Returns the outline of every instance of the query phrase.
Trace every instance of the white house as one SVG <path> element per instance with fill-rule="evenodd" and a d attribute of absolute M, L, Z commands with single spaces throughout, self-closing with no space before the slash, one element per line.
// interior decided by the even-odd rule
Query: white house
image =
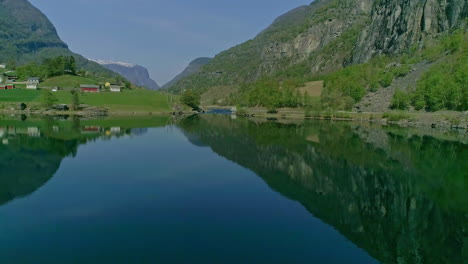
<path fill-rule="evenodd" d="M 31 77 L 29 78 L 28 78 L 26 86 L 27 89 L 37 89 L 37 87 L 39 83 L 39 78 L 35 77 Z"/>
<path fill-rule="evenodd" d="M 5 63 L 1 63 L 0 65 L 0 69 L 6 69 L 6 64 Z"/>
<path fill-rule="evenodd" d="M 111 84 L 110 87 L 110 91 L 113 92 L 121 92 L 121 86 L 119 85 Z"/>

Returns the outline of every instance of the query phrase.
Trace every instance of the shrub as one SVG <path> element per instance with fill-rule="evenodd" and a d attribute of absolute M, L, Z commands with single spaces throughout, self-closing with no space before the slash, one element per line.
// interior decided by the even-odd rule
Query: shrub
<path fill-rule="evenodd" d="M 409 94 L 398 89 L 395 93 L 392 100 L 391 105 L 391 109 L 405 110 L 408 109 L 409 106 L 411 101 L 410 98 Z"/>
<path fill-rule="evenodd" d="M 200 95 L 197 93 L 191 90 L 187 90 L 185 91 L 184 91 L 180 98 L 181 103 L 190 107 L 197 110 L 199 109 L 200 101 Z"/>
<path fill-rule="evenodd" d="M 387 72 L 387 73 L 382 74 L 380 81 L 380 84 L 384 87 L 388 87 L 392 84 L 394 77 L 392 73 L 391 72 Z"/>
<path fill-rule="evenodd" d="M 56 97 L 54 96 L 50 90 L 46 89 L 44 89 L 42 93 L 42 96 L 41 101 L 44 107 L 48 109 L 52 108 L 57 101 L 58 101 Z"/>
<path fill-rule="evenodd" d="M 398 112 L 390 113 L 386 112 L 388 113 L 384 113 L 383 118 L 385 118 L 389 120 L 389 121 L 396 122 L 403 120 L 407 120 L 411 118 L 410 117 L 407 113 L 402 112 Z"/>

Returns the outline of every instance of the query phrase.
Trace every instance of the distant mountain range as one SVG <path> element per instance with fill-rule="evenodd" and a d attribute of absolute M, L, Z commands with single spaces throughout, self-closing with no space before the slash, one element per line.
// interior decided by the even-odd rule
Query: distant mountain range
<path fill-rule="evenodd" d="M 148 89 L 157 90 L 161 88 L 150 76 L 147 69 L 145 67 L 135 64 L 130 63 L 113 61 L 101 60 L 90 60 L 97 63 L 108 69 L 117 73 L 121 75 L 127 79 L 134 84 L 138 86 L 144 87 Z"/>
<path fill-rule="evenodd" d="M 201 67 L 209 63 L 212 59 L 212 58 L 205 57 L 201 57 L 194 60 L 185 68 L 183 72 L 182 72 L 167 83 L 163 86 L 162 85 L 162 89 L 168 89 L 170 88 L 174 85 L 180 80 L 184 78 L 188 77 L 200 71 Z"/>
<path fill-rule="evenodd" d="M 45 59 L 60 56 L 75 56 L 78 68 L 82 68 L 90 72 L 97 74 L 116 75 L 116 74 L 96 63 L 88 60 L 81 56 L 69 50 L 67 44 L 60 39 L 54 26 L 43 13 L 26 0 L 0 0 L 0 63 L 7 63 L 14 62 L 19 65 L 34 62 L 42 63 Z"/>

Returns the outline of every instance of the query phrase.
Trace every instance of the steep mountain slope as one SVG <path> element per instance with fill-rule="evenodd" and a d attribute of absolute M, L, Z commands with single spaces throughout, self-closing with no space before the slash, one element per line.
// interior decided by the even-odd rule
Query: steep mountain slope
<path fill-rule="evenodd" d="M 175 77 L 170 81 L 161 87 L 164 89 L 168 89 L 172 87 L 174 85 L 180 80 L 184 78 L 188 77 L 200 71 L 201 67 L 209 63 L 212 59 L 213 58 L 202 57 L 194 60 L 184 69 L 185 70 Z"/>
<path fill-rule="evenodd" d="M 297 8 L 276 19 L 273 24 L 262 32 L 255 38 L 219 54 L 209 63 L 203 67 L 199 75 L 190 77 L 182 80 L 175 85 L 172 90 L 177 91 L 188 88 L 201 89 L 205 87 L 237 84 L 243 82 L 252 82 L 264 75 L 272 75 L 285 68 L 306 61 L 311 72 L 323 72 L 332 71 L 343 67 L 344 62 L 351 60 L 352 47 L 356 33 L 369 18 L 373 0 L 317 0 L 310 5 Z M 311 59 L 312 54 L 316 55 Z"/>
<path fill-rule="evenodd" d="M 75 56 L 78 68 L 83 68 L 90 72 L 102 74 L 116 75 L 110 71 L 93 62 L 91 62 L 79 55 L 71 52 L 66 44 L 60 39 L 54 26 L 42 12 L 36 8 L 28 0 L 0 0 L 0 62 L 15 62 L 18 64 L 23 64 L 31 62 L 42 62 L 45 58 L 56 57 L 61 55 L 68 56 Z"/>
<path fill-rule="evenodd" d="M 211 87 L 230 86 L 238 86 L 243 83 L 252 83 L 264 76 L 274 77 L 279 81 L 290 79 L 300 80 L 311 79 L 331 73 L 354 64 L 359 64 L 368 62 L 377 55 L 400 56 L 410 51 L 423 49 L 432 40 L 451 33 L 458 28 L 466 28 L 466 19 L 468 15 L 468 5 L 466 0 L 449 0 L 445 1 L 427 0 L 420 1 L 412 0 L 318 0 L 307 6 L 299 7 L 278 18 L 274 23 L 255 38 L 221 53 L 201 69 L 199 74 L 184 78 L 170 89 L 176 93 L 184 89 L 193 89 L 204 91 Z M 352 100 L 359 101 L 362 95 L 356 95 Z M 380 87 L 365 87 L 365 89 L 376 89 Z"/>
<path fill-rule="evenodd" d="M 148 70 L 144 67 L 139 65 L 122 62 L 107 61 L 97 60 L 91 60 L 103 66 L 108 69 L 121 75 L 137 86 L 145 87 L 148 89 L 156 90 L 161 87 L 150 77 Z"/>

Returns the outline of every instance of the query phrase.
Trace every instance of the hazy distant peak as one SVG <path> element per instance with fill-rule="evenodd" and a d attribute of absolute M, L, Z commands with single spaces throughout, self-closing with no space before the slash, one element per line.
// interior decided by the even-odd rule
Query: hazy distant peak
<path fill-rule="evenodd" d="M 135 64 L 124 62 L 115 61 L 107 60 L 98 60 L 90 59 L 88 60 L 93 61 L 101 65 L 117 65 L 125 67 L 132 68 L 137 66 L 137 64 Z"/>
<path fill-rule="evenodd" d="M 99 60 L 89 59 L 89 60 L 97 63 L 108 69 L 121 75 L 134 84 L 138 86 L 144 87 L 155 90 L 159 89 L 160 87 L 150 76 L 148 70 L 144 67 L 140 65 L 131 63 L 123 62 L 108 60 Z"/>

